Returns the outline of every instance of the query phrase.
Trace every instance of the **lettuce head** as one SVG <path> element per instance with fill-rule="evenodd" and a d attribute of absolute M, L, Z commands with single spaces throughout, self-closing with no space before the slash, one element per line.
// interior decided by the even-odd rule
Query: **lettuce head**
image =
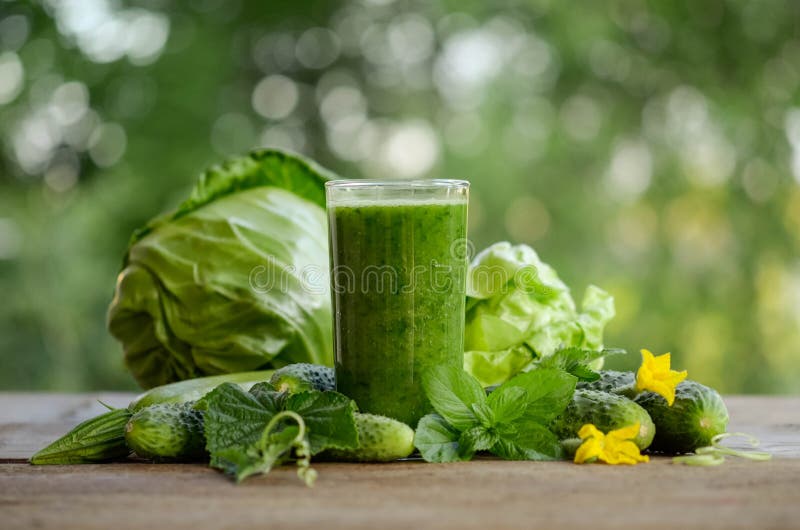
<path fill-rule="evenodd" d="M 297 362 L 332 364 L 331 313 L 328 277 L 328 245 L 325 213 L 324 182 L 336 176 L 302 157 L 274 150 L 261 150 L 244 157 L 232 159 L 203 173 L 190 195 L 176 210 L 156 218 L 134 233 L 125 255 L 108 312 L 108 329 L 122 343 L 126 365 L 143 388 L 199 376 L 244 371 Z"/>
<path fill-rule="evenodd" d="M 500 384 L 519 372 L 532 367 L 534 361 L 551 355 L 560 348 L 575 347 L 590 350 L 603 349 L 603 329 L 615 314 L 613 298 L 610 294 L 592 284 L 586 289 L 579 312 L 565 283 L 559 278 L 554 269 L 541 260 L 535 250 L 526 245 L 513 246 L 507 242 L 499 242 L 478 254 L 470 264 L 467 281 L 467 304 L 465 336 L 465 369 L 486 386 Z"/>

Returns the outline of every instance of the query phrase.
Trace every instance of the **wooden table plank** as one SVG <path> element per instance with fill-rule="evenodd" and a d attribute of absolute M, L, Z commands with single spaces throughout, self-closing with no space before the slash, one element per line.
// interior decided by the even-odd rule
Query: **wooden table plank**
<path fill-rule="evenodd" d="M 201 529 L 258 527 L 331 529 L 342 528 L 498 528 L 638 528 L 800 528 L 800 397 L 726 397 L 732 417 L 730 428 L 756 434 L 777 458 L 768 462 L 751 462 L 730 458 L 722 467 L 706 468 L 673 465 L 668 458 L 653 458 L 650 464 L 631 467 L 595 465 L 579 466 L 566 462 L 508 462 L 484 459 L 468 463 L 437 465 L 409 461 L 389 464 L 314 464 L 320 476 L 315 489 L 304 488 L 291 467 L 283 467 L 264 477 L 256 477 L 237 486 L 221 474 L 202 465 L 128 463 L 73 466 L 32 466 L 19 462 L 75 424 L 104 410 L 94 404 L 95 395 L 0 394 L 0 458 L 17 462 L 0 464 L 0 528 L 127 528 L 160 527 Z M 124 394 L 102 394 L 101 399 L 115 406 L 124 406 L 132 396 Z"/>
<path fill-rule="evenodd" d="M 789 459 L 758 463 L 732 460 L 721 467 L 705 468 L 672 465 L 667 459 L 657 459 L 649 464 L 630 467 L 597 465 L 579 466 L 565 462 L 550 463 L 489 461 L 438 465 L 413 462 L 386 464 L 318 464 L 319 480 L 313 489 L 305 488 L 290 468 L 279 468 L 268 476 L 255 477 L 237 486 L 220 474 L 201 465 L 172 465 L 122 464 L 40 467 L 12 464 L 0 465 L 0 502 L 3 528 L 155 528 L 295 528 L 334 529 L 419 528 L 486 529 L 555 527 L 587 529 L 660 528 L 746 529 L 797 528 L 800 520 L 800 460 Z"/>

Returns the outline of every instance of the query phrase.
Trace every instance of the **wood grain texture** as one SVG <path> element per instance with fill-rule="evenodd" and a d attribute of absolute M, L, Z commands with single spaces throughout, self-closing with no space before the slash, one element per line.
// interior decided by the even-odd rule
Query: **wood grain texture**
<path fill-rule="evenodd" d="M 245 528 L 451 528 L 455 529 L 552 528 L 716 528 L 735 529 L 800 528 L 800 398 L 770 397 L 728 397 L 732 417 L 731 430 L 743 430 L 761 436 L 764 446 L 776 454 L 774 461 L 760 463 L 731 459 L 720 467 L 702 468 L 675 465 L 665 458 L 656 458 L 649 464 L 632 467 L 596 465 L 579 466 L 566 462 L 512 462 L 484 459 L 468 463 L 436 465 L 410 461 L 387 464 L 314 464 L 320 476 L 315 488 L 307 490 L 288 466 L 236 486 L 219 473 L 202 465 L 157 465 L 138 463 L 72 466 L 30 466 L 21 462 L 0 464 L 0 528 Z M 0 457 L 13 460 L 32 453 L 77 422 L 103 409 L 93 409 L 93 396 L 55 396 L 0 394 Z M 106 394 L 103 398 L 123 406 L 131 396 Z"/>

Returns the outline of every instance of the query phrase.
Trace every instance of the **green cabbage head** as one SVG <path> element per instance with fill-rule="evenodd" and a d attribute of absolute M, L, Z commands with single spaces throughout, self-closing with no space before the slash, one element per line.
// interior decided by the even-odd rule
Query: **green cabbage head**
<path fill-rule="evenodd" d="M 331 314 L 328 278 L 328 245 L 325 213 L 324 182 L 336 175 L 301 157 L 274 150 L 261 150 L 212 168 L 203 173 L 191 194 L 174 212 L 158 217 L 133 234 L 117 280 L 115 294 L 108 311 L 108 329 L 123 344 L 125 364 L 144 388 L 199 376 L 245 371 L 297 362 L 332 364 Z"/>

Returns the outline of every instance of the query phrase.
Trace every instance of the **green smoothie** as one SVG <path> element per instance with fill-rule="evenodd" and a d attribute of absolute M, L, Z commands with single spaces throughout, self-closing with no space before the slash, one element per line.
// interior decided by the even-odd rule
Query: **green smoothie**
<path fill-rule="evenodd" d="M 465 189 L 463 196 L 444 200 L 413 201 L 393 200 L 328 205 L 331 252 L 331 269 L 337 390 L 354 399 L 361 411 L 390 416 L 415 427 L 419 418 L 431 410 L 420 384 L 420 375 L 427 367 L 442 364 L 463 365 L 463 347 L 466 259 L 463 249 L 466 236 L 467 201 Z"/>

